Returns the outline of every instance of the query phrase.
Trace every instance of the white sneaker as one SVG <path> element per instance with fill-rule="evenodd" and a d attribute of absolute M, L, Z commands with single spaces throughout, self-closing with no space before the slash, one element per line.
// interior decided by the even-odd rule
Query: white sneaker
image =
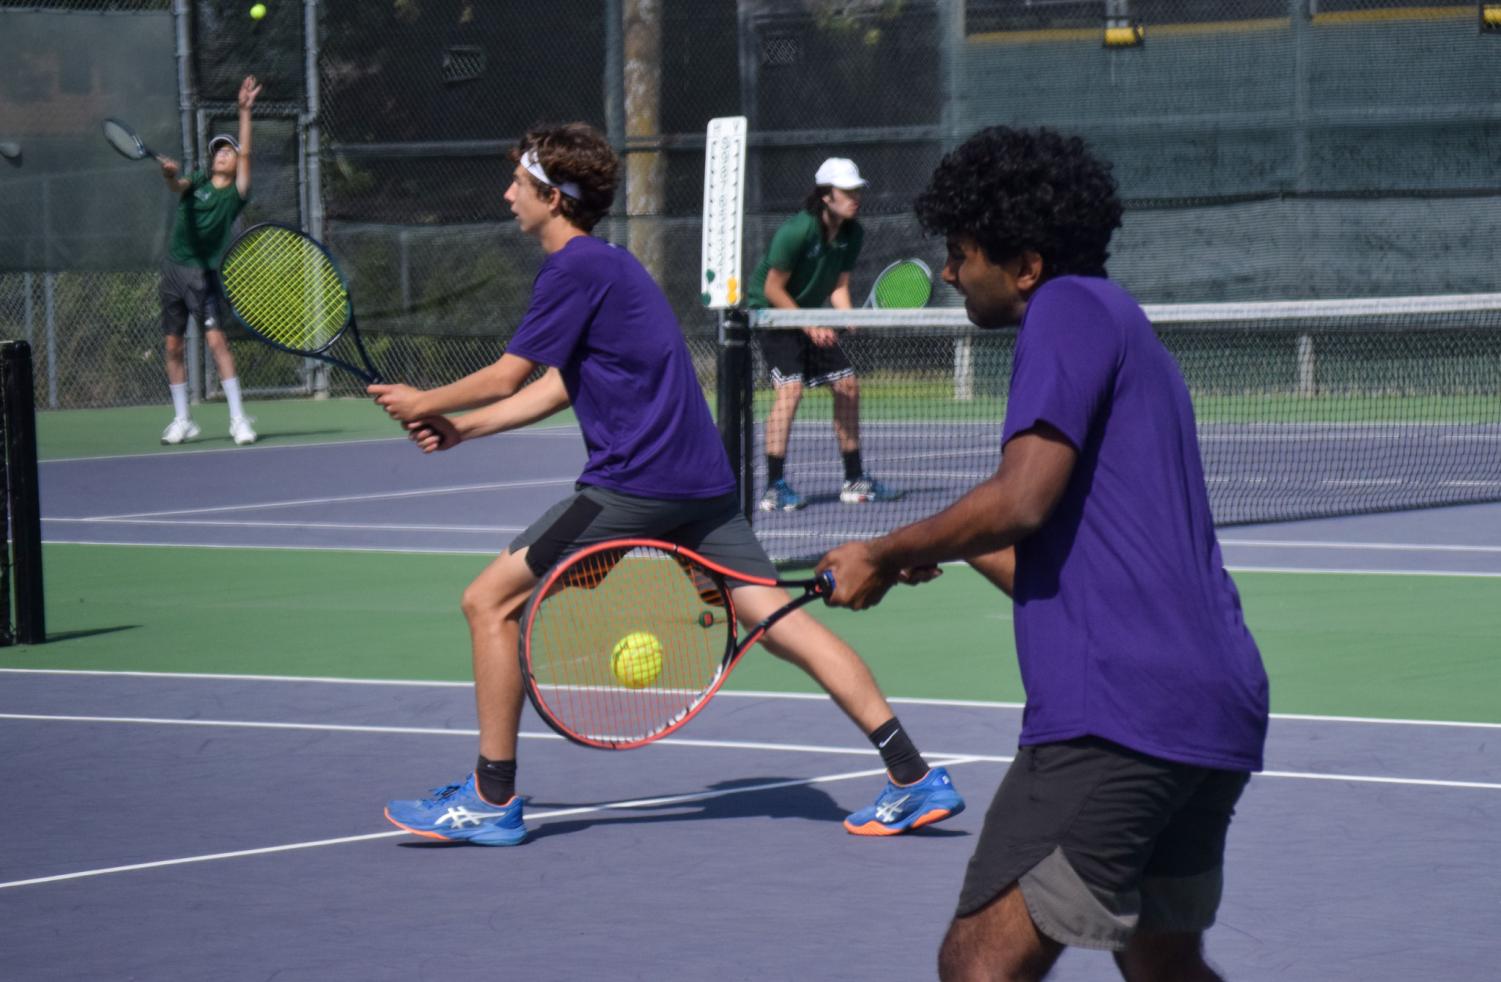
<path fill-rule="evenodd" d="M 861 504 L 875 502 L 887 502 L 900 500 L 906 492 L 892 490 L 879 481 L 865 475 L 853 481 L 847 480 L 843 482 L 840 494 L 840 502 L 847 504 Z"/>
<path fill-rule="evenodd" d="M 161 438 L 162 444 L 175 445 L 198 436 L 200 432 L 199 426 L 189 419 L 178 417 L 173 419 L 163 431 Z"/>
<path fill-rule="evenodd" d="M 251 424 L 254 420 L 250 417 L 242 416 L 231 419 L 229 429 L 230 435 L 236 445 L 246 445 L 253 444 L 257 439 L 257 434 Z"/>

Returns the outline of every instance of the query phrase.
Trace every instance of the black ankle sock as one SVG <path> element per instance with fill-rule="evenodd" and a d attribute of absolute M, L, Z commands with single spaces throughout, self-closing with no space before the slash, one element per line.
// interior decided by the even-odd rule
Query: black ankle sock
<path fill-rule="evenodd" d="M 481 796 L 491 803 L 497 805 L 504 805 L 514 796 L 517 765 L 516 760 L 490 760 L 480 755 L 475 770 L 478 786 Z"/>
<path fill-rule="evenodd" d="M 842 454 L 846 481 L 854 481 L 863 476 L 863 468 L 860 449 Z"/>
<path fill-rule="evenodd" d="M 893 781 L 900 785 L 912 784 L 922 779 L 929 772 L 927 764 L 897 719 L 893 717 L 869 734 L 869 739 L 878 750 Z"/>
<path fill-rule="evenodd" d="M 776 456 L 767 454 L 768 483 L 775 483 L 783 478 L 785 463 L 785 456 Z"/>

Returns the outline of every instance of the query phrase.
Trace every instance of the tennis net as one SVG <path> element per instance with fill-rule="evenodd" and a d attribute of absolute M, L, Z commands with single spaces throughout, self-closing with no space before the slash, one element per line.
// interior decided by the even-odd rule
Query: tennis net
<path fill-rule="evenodd" d="M 1501 293 L 1407 298 L 1147 306 L 1158 335 L 1180 364 L 1195 402 L 1199 438 L 1213 513 L 1219 526 L 1396 510 L 1501 499 Z M 975 329 L 957 307 L 916 310 L 755 311 L 723 332 L 726 346 L 745 344 L 743 357 L 721 360 L 721 416 L 738 421 L 725 429 L 757 535 L 778 563 L 807 563 L 841 541 L 875 536 L 946 506 L 996 469 L 1016 331 Z M 770 333 L 810 326 L 840 328 L 840 343 L 859 378 L 861 450 L 865 472 L 902 494 L 899 501 L 841 504 L 842 462 L 831 421 L 833 402 L 828 387 L 806 390 L 788 436 L 786 480 L 805 502 L 796 511 L 759 511 L 756 506 L 766 489 L 765 434 L 776 401 L 763 348 Z"/>

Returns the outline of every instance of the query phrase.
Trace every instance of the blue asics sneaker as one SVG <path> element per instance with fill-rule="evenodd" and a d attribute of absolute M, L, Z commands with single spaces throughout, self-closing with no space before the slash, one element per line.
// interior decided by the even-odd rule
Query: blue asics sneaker
<path fill-rule="evenodd" d="M 768 487 L 759 502 L 759 509 L 763 511 L 790 511 L 802 508 L 805 504 L 804 498 L 792 489 L 785 479 L 779 479 Z"/>
<path fill-rule="evenodd" d="M 889 781 L 872 806 L 857 811 L 845 819 L 844 826 L 851 834 L 869 836 L 886 836 L 895 835 L 957 815 L 964 810 L 965 803 L 954 787 L 945 767 L 933 767 L 918 783 L 902 786 Z"/>
<path fill-rule="evenodd" d="M 862 475 L 859 479 L 843 481 L 840 493 L 840 502 L 847 504 L 859 504 L 900 500 L 906 492 L 891 489 L 878 480 Z"/>
<path fill-rule="evenodd" d="M 433 789 L 433 798 L 392 801 L 386 805 L 385 815 L 393 824 L 419 836 L 448 841 L 465 841 L 488 846 L 508 846 L 521 844 L 529 834 L 523 820 L 523 800 L 518 794 L 503 806 L 493 805 L 479 795 L 472 772 L 463 783 Z"/>

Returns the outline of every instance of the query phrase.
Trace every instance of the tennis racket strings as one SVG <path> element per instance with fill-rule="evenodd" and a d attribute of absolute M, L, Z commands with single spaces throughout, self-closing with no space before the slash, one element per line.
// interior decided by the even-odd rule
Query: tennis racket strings
<path fill-rule="evenodd" d="M 339 336 L 351 317 L 349 294 L 337 268 L 317 244 L 305 236 L 278 226 L 261 226 L 238 239 L 222 266 L 222 283 L 226 296 L 246 325 L 272 341 L 294 351 L 310 353 L 324 352 Z"/>
<path fill-rule="evenodd" d="M 649 546 L 596 552 L 571 563 L 535 601 L 527 636 L 529 672 L 538 694 L 557 723 L 578 734 L 604 742 L 626 742 L 647 738 L 679 721 L 715 684 L 733 644 L 733 630 L 726 608 L 727 588 L 716 576 L 686 559 Z M 621 657 L 642 659 L 622 667 Z"/>

